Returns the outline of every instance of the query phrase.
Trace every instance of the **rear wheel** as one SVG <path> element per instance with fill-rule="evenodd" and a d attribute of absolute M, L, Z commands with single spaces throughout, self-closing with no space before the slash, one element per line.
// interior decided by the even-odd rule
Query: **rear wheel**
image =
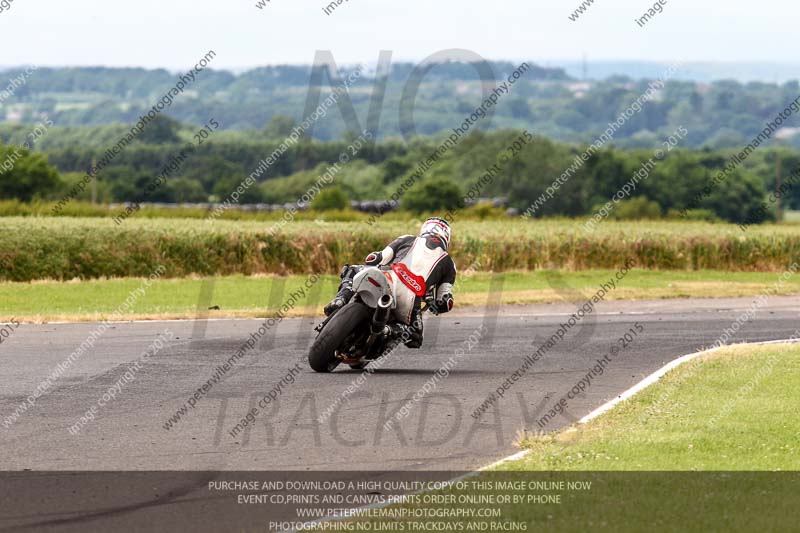
<path fill-rule="evenodd" d="M 308 356 L 309 364 L 315 372 L 327 373 L 335 369 L 342 362 L 336 356 L 337 350 L 346 348 L 347 340 L 362 326 L 369 315 L 369 310 L 363 303 L 352 301 L 342 308 L 331 317 L 313 343 Z"/>

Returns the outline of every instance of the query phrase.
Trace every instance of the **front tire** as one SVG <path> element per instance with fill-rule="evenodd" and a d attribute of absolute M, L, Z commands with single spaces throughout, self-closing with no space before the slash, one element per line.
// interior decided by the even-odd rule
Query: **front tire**
<path fill-rule="evenodd" d="M 314 371 L 322 373 L 328 373 L 334 370 L 341 362 L 336 356 L 336 351 L 342 348 L 345 341 L 358 327 L 362 326 L 369 315 L 369 310 L 363 303 L 352 301 L 343 307 L 331 317 L 312 345 L 308 357 L 309 364 Z"/>

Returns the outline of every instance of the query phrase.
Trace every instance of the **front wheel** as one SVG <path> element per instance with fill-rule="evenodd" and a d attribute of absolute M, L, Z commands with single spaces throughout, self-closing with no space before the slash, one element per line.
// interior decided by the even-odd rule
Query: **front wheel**
<path fill-rule="evenodd" d="M 363 303 L 351 301 L 332 316 L 313 343 L 308 356 L 309 364 L 314 371 L 324 373 L 332 372 L 341 362 L 336 356 L 337 350 L 347 348 L 346 341 L 362 326 L 369 315 L 369 310 Z"/>

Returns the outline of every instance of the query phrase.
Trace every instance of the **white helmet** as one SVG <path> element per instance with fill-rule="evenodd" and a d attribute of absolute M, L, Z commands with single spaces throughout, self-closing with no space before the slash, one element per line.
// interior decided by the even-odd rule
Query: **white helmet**
<path fill-rule="evenodd" d="M 451 229 L 449 223 L 444 219 L 436 217 L 426 219 L 422 226 L 420 232 L 420 237 L 434 236 L 440 238 L 444 245 L 444 249 L 448 250 L 451 236 Z"/>

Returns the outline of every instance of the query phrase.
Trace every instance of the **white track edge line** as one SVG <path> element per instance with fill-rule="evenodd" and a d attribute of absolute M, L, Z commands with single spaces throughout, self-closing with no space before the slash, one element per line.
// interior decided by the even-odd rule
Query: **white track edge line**
<path fill-rule="evenodd" d="M 791 344 L 800 343 L 800 339 L 791 339 L 784 339 L 727 345 L 720 346 L 699 351 L 684 355 L 668 363 L 616 397 L 597 408 L 579 420 L 576 424 L 584 424 L 612 409 L 618 404 L 657 382 L 662 377 L 670 371 L 685 363 L 703 355 L 710 354 L 722 349 L 743 346 L 752 346 L 787 343 Z M 448 481 L 447 483 L 454 483 L 473 476 L 502 464 L 524 458 L 530 450 L 522 450 L 478 469 Z M 378 509 L 404 502 L 409 496 L 421 493 L 417 492 L 401 496 L 396 502 L 378 503 L 351 509 L 354 514 L 358 511 L 373 509 Z M 334 515 L 303 523 L 303 526 L 314 524 L 321 524 L 354 518 L 355 516 L 338 517 Z M 293 528 L 292 532 L 299 531 Z"/>
<path fill-rule="evenodd" d="M 767 345 L 781 343 L 795 343 L 800 342 L 800 339 L 790 339 L 746 343 L 738 343 L 730 345 L 724 345 L 695 352 L 682 356 L 668 363 L 633 386 L 619 395 L 594 410 L 579 420 L 577 424 L 584 424 L 613 409 L 616 405 L 629 398 L 660 380 L 665 374 L 683 364 L 701 356 L 713 353 L 719 350 L 733 347 Z"/>

